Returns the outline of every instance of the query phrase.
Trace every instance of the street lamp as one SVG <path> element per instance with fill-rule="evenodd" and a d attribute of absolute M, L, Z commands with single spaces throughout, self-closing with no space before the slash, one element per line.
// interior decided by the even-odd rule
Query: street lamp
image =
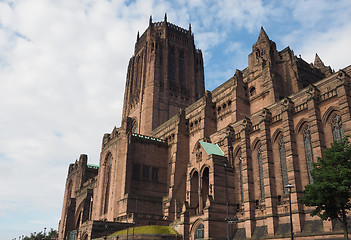
<path fill-rule="evenodd" d="M 284 186 L 284 187 L 288 189 L 289 195 L 289 200 L 290 216 L 290 224 L 291 236 L 291 240 L 295 239 L 294 238 L 293 224 L 292 221 L 292 214 L 291 199 L 291 189 L 295 187 L 289 183 L 288 184 Z"/>
<path fill-rule="evenodd" d="M 105 220 L 105 233 L 104 240 L 108 239 L 107 238 L 107 230 L 108 226 Z"/>

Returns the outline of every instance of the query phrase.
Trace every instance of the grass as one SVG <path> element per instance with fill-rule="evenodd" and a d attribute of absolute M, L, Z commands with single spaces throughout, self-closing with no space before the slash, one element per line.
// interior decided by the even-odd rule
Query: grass
<path fill-rule="evenodd" d="M 149 226 L 145 226 L 135 227 L 134 230 L 134 234 L 161 234 L 174 235 L 178 235 L 178 233 L 172 228 L 168 226 L 151 225 Z M 108 236 L 114 237 L 112 236 L 127 235 L 127 228 L 116 232 Z M 128 230 L 128 234 L 131 235 L 133 232 L 133 228 L 131 228 Z"/>

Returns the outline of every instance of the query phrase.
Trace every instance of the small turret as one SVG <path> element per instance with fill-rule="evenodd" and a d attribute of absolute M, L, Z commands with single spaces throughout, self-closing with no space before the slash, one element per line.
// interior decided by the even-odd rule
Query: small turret
<path fill-rule="evenodd" d="M 189 23 L 189 35 L 193 34 L 191 32 L 191 23 Z"/>
<path fill-rule="evenodd" d="M 164 22 L 167 22 L 167 13 L 165 13 L 164 20 Z"/>
<path fill-rule="evenodd" d="M 153 26 L 152 25 L 152 15 L 150 15 L 149 22 L 149 27 Z"/>
<path fill-rule="evenodd" d="M 139 37 L 140 39 L 139 34 L 139 30 L 137 33 L 137 42 L 139 42 Z"/>
<path fill-rule="evenodd" d="M 261 25 L 261 29 L 259 34 L 258 41 L 270 41 L 270 40 L 263 27 Z"/>
<path fill-rule="evenodd" d="M 326 77 L 330 76 L 333 72 L 330 66 L 326 66 L 320 58 L 316 52 L 315 59 L 313 65 L 313 66 L 321 71 Z"/>
<path fill-rule="evenodd" d="M 316 52 L 314 63 L 314 65 L 313 63 L 314 67 L 318 68 L 322 68 L 326 66 L 324 64 L 323 62 L 320 58 Z"/>

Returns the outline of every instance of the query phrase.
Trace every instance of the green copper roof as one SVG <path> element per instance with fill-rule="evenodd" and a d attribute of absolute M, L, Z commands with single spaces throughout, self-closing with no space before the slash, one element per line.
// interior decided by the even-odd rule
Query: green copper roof
<path fill-rule="evenodd" d="M 223 151 L 221 149 L 217 144 L 215 144 L 199 141 L 200 143 L 207 153 L 209 155 L 213 154 L 221 156 L 225 156 Z"/>
<path fill-rule="evenodd" d="M 91 164 L 87 164 L 88 169 L 89 168 L 98 169 L 99 167 L 99 165 Z"/>

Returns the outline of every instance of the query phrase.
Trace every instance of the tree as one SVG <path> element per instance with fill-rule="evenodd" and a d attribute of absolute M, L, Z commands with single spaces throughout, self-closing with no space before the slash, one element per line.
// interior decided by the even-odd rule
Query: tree
<path fill-rule="evenodd" d="M 318 158 L 317 162 L 313 163 L 313 168 L 311 171 L 313 182 L 305 187 L 303 198 L 299 200 L 306 206 L 313 206 L 316 208 L 311 212 L 311 216 L 317 215 L 323 220 L 338 220 L 342 223 L 345 239 L 348 239 L 348 231 L 347 214 L 351 207 L 351 145 L 347 137 L 342 140 L 332 143 L 332 146 L 324 151 L 324 158 Z"/>
<path fill-rule="evenodd" d="M 56 229 L 55 231 L 52 227 L 49 232 L 47 234 L 46 238 L 49 239 L 56 239 L 58 235 L 58 233 Z"/>
<path fill-rule="evenodd" d="M 54 230 L 52 227 L 49 232 L 44 235 L 42 231 L 37 233 L 36 232 L 32 233 L 31 233 L 29 237 L 27 236 L 24 237 L 23 240 L 38 240 L 47 239 L 45 240 L 57 239 L 57 230 Z"/>

